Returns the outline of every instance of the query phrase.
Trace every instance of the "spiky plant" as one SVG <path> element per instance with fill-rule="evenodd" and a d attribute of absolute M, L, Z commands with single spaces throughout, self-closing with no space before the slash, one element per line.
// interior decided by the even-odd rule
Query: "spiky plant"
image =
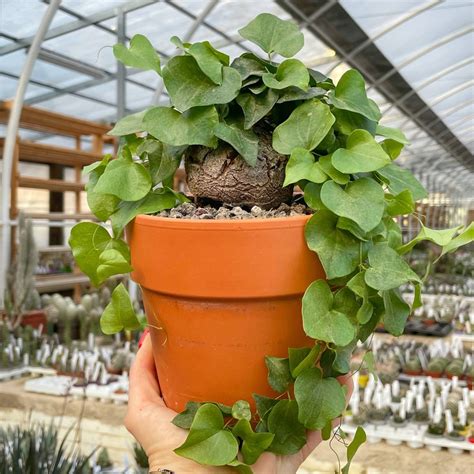
<path fill-rule="evenodd" d="M 34 274 L 38 259 L 37 251 L 34 240 L 31 220 L 26 219 L 21 212 L 19 216 L 18 235 L 18 250 L 15 260 L 11 266 L 7 276 L 7 282 L 4 297 L 4 301 L 7 323 L 11 331 L 20 325 L 24 314 L 29 309 L 33 309 L 28 306 L 38 304 L 38 299 L 35 294 L 34 281 Z"/>

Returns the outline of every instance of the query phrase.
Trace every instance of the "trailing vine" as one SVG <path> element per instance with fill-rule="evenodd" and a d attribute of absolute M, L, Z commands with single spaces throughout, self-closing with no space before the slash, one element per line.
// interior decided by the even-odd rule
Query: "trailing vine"
<path fill-rule="evenodd" d="M 267 55 L 267 59 L 246 51 L 231 63 L 227 55 L 215 49 L 209 42 L 184 43 L 176 37 L 171 39 L 180 52 L 163 65 L 152 44 L 142 35 L 134 35 L 128 48 L 120 44 L 114 46 L 115 57 L 129 67 L 154 71 L 162 77 L 172 105 L 153 107 L 121 119 L 109 134 L 123 138 L 116 160 L 109 156 L 83 169 L 90 178 L 86 187 L 89 207 L 100 221 L 110 221 L 113 234 L 97 223 L 81 222 L 72 229 L 70 243 L 78 265 L 97 286 L 113 275 L 131 272 L 129 245 L 122 239 L 125 226 L 139 214 L 154 214 L 189 200 L 172 189 L 172 179 L 188 146 L 197 145 L 214 148 L 223 141 L 235 149 L 251 168 L 257 161 L 260 142 L 252 127 L 263 121 L 272 126 L 272 149 L 288 157 L 284 187 L 297 185 L 303 190 L 305 203 L 315 211 L 305 228 L 306 243 L 323 265 L 327 278 L 310 283 L 302 300 L 303 328 L 314 341 L 313 347 L 289 348 L 287 358 L 267 356 L 268 382 L 281 396 L 274 399 L 254 394 L 258 413 L 252 414 L 248 401 L 238 400 L 231 408 L 217 403 L 189 402 L 184 412 L 175 417 L 174 424 L 190 431 L 186 440 L 175 452 L 205 465 L 230 465 L 242 472 L 251 472 L 251 466 L 265 450 L 284 456 L 298 452 L 306 444 L 307 430 L 322 430 L 324 439 L 331 438 L 331 422 L 341 416 L 346 404 L 346 392 L 336 377 L 350 373 L 350 357 L 358 341 L 366 341 L 380 322 L 393 335 L 401 335 L 410 311 L 420 306 L 422 278 L 411 269 L 402 256 L 424 239 L 439 245 L 443 255 L 473 240 L 474 227 L 436 230 L 422 226 L 419 235 L 405 245 L 396 217 L 415 213 L 416 202 L 428 196 L 424 188 L 410 172 L 394 163 L 408 141 L 400 130 L 380 125 L 381 113 L 376 103 L 367 97 L 364 80 L 359 72 L 349 68 L 335 85 L 332 80 L 293 57 L 303 46 L 303 36 L 294 23 L 263 13 L 239 31 L 243 38 L 258 45 Z M 102 330 L 108 334 L 141 327 L 124 285 L 117 287 L 101 319 Z M 361 427 L 348 447 L 348 463 L 341 472 L 346 472 L 357 449 L 366 437 Z M 399 287 L 408 283 L 414 285 L 415 297 L 411 306 L 402 299 Z M 285 58 L 280 64 L 271 60 L 276 54 Z"/>

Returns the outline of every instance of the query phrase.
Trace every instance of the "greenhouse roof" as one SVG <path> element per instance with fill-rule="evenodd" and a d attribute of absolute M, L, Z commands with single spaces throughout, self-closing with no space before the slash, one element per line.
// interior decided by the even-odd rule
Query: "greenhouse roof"
<path fill-rule="evenodd" d="M 255 46 L 239 37 L 237 30 L 263 11 L 299 22 L 305 36 L 305 47 L 297 56 L 309 66 L 337 79 L 350 67 L 357 67 L 365 76 L 371 97 L 379 103 L 384 114 L 383 124 L 402 128 L 412 144 L 404 153 L 401 162 L 416 172 L 432 191 L 463 190 L 464 197 L 469 191 L 474 171 L 473 86 L 474 70 L 473 5 L 471 1 L 441 0 L 399 0 L 395 2 L 370 0 L 212 0 L 208 1 L 196 0 L 105 0 L 98 2 L 87 0 L 63 0 L 43 43 L 27 89 L 25 103 L 90 120 L 112 122 L 121 116 L 168 100 L 156 73 L 118 68 L 110 47 L 119 40 L 127 41 L 136 33 L 147 35 L 164 59 L 176 53 L 176 49 L 168 40 L 173 34 L 193 41 L 207 39 L 233 57 L 245 50 L 256 51 Z M 0 100 L 13 98 L 28 50 L 49 3 L 41 0 L 0 0 Z M 22 130 L 21 137 L 39 142 L 60 144 L 63 138 Z"/>

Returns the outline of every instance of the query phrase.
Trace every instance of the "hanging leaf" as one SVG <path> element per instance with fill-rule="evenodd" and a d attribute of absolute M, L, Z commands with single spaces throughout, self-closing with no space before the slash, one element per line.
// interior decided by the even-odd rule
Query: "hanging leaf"
<path fill-rule="evenodd" d="M 286 358 L 275 357 L 265 356 L 265 363 L 268 369 L 268 382 L 271 387 L 276 391 L 280 393 L 286 391 L 290 383 L 294 380 L 292 379 L 289 367 L 289 360 Z"/>
<path fill-rule="evenodd" d="M 199 463 L 214 466 L 220 466 L 225 465 L 233 461 L 236 457 L 239 448 L 237 438 L 229 431 L 224 429 L 224 419 L 221 412 L 218 407 L 213 404 L 207 403 L 199 407 L 193 421 L 188 435 L 185 442 L 180 446 L 174 450 L 175 453 Z"/>
<path fill-rule="evenodd" d="M 309 248 L 317 253 L 325 271 L 328 279 L 338 278 L 352 273 L 359 263 L 360 244 L 354 237 L 344 231 L 337 228 L 337 216 L 326 210 L 321 210 L 312 217 L 308 222 L 305 229 L 306 240 Z"/>
<path fill-rule="evenodd" d="M 405 136 L 402 131 L 398 129 L 384 126 L 377 124 L 375 132 L 376 135 L 379 135 L 395 141 L 404 145 L 408 145 L 410 143 Z"/>
<path fill-rule="evenodd" d="M 342 474 L 349 474 L 349 471 L 351 463 L 360 446 L 366 441 L 366 434 L 364 430 L 359 426 L 358 426 L 354 435 L 353 439 L 349 445 L 347 449 L 347 463 L 342 470 Z"/>
<path fill-rule="evenodd" d="M 307 180 L 316 183 L 322 183 L 328 179 L 328 177 L 322 170 L 319 163 L 314 161 L 315 159 L 311 152 L 302 148 L 294 148 L 294 149 L 286 166 L 284 187 L 290 184 L 295 183 L 301 180 Z"/>
<path fill-rule="evenodd" d="M 291 114 L 288 119 L 277 127 L 273 133 L 273 148 L 280 153 L 290 155 L 295 147 L 299 147 L 311 151 L 322 141 L 329 131 L 335 120 L 328 106 L 316 99 L 313 99 L 298 106 Z"/>
<path fill-rule="evenodd" d="M 338 109 L 333 107 L 332 112 L 336 119 L 334 126 L 336 130 L 345 135 L 350 135 L 354 131 L 358 129 L 362 129 L 368 131 L 371 135 L 375 135 L 377 124 L 375 121 L 370 120 L 362 115 L 357 113 Z"/>
<path fill-rule="evenodd" d="M 296 24 L 291 21 L 282 20 L 271 14 L 261 13 L 245 27 L 238 30 L 240 35 L 244 38 L 258 45 L 264 51 L 269 54 L 277 53 L 284 57 L 288 58 L 293 56 L 304 46 L 304 37 Z"/>
<path fill-rule="evenodd" d="M 193 107 L 205 106 L 229 103 L 237 96 L 240 91 L 241 85 L 241 76 L 234 68 L 223 66 L 223 77 L 221 85 L 216 85 L 202 72 L 194 58 L 190 56 L 177 56 L 170 59 L 163 69 L 163 80 L 173 105 L 178 111 L 183 112 Z"/>
<path fill-rule="evenodd" d="M 410 307 L 403 299 L 397 290 L 391 289 L 392 290 L 383 291 L 382 294 L 385 307 L 384 326 L 387 331 L 393 335 L 398 336 L 403 334 L 406 322 L 410 312 Z"/>
<path fill-rule="evenodd" d="M 379 243 L 369 250 L 368 257 L 370 266 L 365 273 L 365 281 L 371 287 L 377 290 L 390 290 L 410 281 L 420 282 L 420 278 L 416 274 L 399 254 L 385 243 Z"/>
<path fill-rule="evenodd" d="M 341 172 L 349 174 L 375 171 L 389 164 L 391 161 L 389 157 L 382 148 L 375 140 L 370 133 L 365 130 L 356 130 L 347 138 L 346 148 L 338 148 L 332 155 L 332 165 Z"/>
<path fill-rule="evenodd" d="M 375 228 L 381 221 L 385 209 L 384 194 L 383 188 L 375 181 L 370 178 L 361 178 L 349 183 L 344 189 L 331 180 L 324 183 L 321 189 L 321 200 L 326 207 L 338 216 L 345 217 L 355 222 L 363 231 L 367 232 Z"/>
<path fill-rule="evenodd" d="M 106 249 L 100 254 L 99 259 L 100 264 L 97 268 L 97 275 L 100 281 L 104 281 L 108 278 L 114 275 L 125 274 L 130 272 L 133 270 L 130 264 L 130 262 L 122 253 L 115 249 Z"/>
<path fill-rule="evenodd" d="M 361 74 L 356 69 L 350 69 L 342 75 L 334 91 L 329 91 L 329 97 L 333 105 L 339 109 L 346 110 L 360 114 L 371 120 L 378 122 L 381 116 L 380 112 L 374 102 L 368 99 L 365 88 L 365 82 Z"/>
<path fill-rule="evenodd" d="M 407 253 L 417 244 L 422 241 L 430 241 L 442 247 L 448 245 L 452 240 L 455 234 L 460 230 L 461 226 L 449 229 L 439 229 L 441 230 L 431 229 L 426 227 L 421 223 L 421 229 L 416 237 L 406 244 L 398 248 L 397 250 L 400 255 L 403 255 Z"/>
<path fill-rule="evenodd" d="M 415 211 L 415 203 L 412 194 L 410 190 L 407 189 L 396 195 L 389 194 L 385 194 L 385 198 L 387 206 L 386 210 L 390 216 L 394 216 L 410 214 Z"/>
<path fill-rule="evenodd" d="M 316 344 L 311 348 L 289 348 L 289 359 L 290 371 L 293 378 L 296 378 L 304 370 L 313 366 L 315 363 L 322 349 L 322 345 Z"/>
<path fill-rule="evenodd" d="M 342 387 L 335 378 L 322 378 L 321 370 L 317 368 L 310 368 L 301 373 L 295 383 L 295 397 L 298 405 L 299 413 L 299 420 L 307 429 L 316 430 L 324 428 L 328 422 L 341 415 L 346 405 L 345 395 Z"/>
<path fill-rule="evenodd" d="M 297 453 L 306 443 L 306 430 L 302 423 L 298 420 L 298 406 L 296 401 L 292 400 L 280 400 L 273 408 L 268 418 L 268 430 L 275 435 L 272 443 L 268 449 L 272 452 L 281 455 L 288 455 Z"/>
<path fill-rule="evenodd" d="M 441 254 L 439 258 L 447 253 L 453 252 L 460 247 L 468 244 L 474 242 L 474 224 L 472 221 L 467 228 L 466 228 L 457 236 L 447 244 L 443 246 Z"/>
<path fill-rule="evenodd" d="M 127 330 L 131 331 L 139 329 L 141 326 L 133 307 L 133 306 L 129 295 L 122 282 L 113 290 L 110 303 L 106 307 L 100 319 L 100 325 L 101 329 L 105 334 L 109 335 L 117 333 L 123 330 Z"/>
<path fill-rule="evenodd" d="M 145 131 L 143 123 L 143 119 L 146 114 L 150 109 L 148 108 L 140 112 L 126 116 L 119 120 L 111 130 L 106 134 L 113 136 L 125 136 L 131 134 Z"/>
<path fill-rule="evenodd" d="M 191 426 L 195 416 L 198 410 L 202 403 L 192 401 L 188 401 L 186 405 L 185 410 L 174 417 L 172 421 L 173 424 L 183 429 L 189 430 Z"/>
<path fill-rule="evenodd" d="M 232 431 L 235 436 L 243 440 L 241 451 L 245 463 L 250 465 L 255 463 L 261 454 L 271 445 L 275 435 L 272 433 L 255 433 L 252 428 L 248 419 L 240 419 L 237 424 L 233 427 Z"/>
<path fill-rule="evenodd" d="M 129 50 L 125 45 L 119 43 L 113 46 L 113 53 L 117 60 L 130 67 L 141 69 L 145 71 L 152 70 L 161 75 L 160 58 L 155 49 L 148 39 L 144 35 L 136 34 L 131 38 Z"/>
<path fill-rule="evenodd" d="M 383 181 L 387 183 L 390 189 L 393 194 L 398 194 L 408 189 L 412 194 L 414 201 L 417 201 L 426 197 L 427 197 L 427 193 L 424 188 L 409 170 L 404 169 L 393 163 L 377 170 L 377 173 Z"/>
<path fill-rule="evenodd" d="M 266 421 L 270 412 L 274 406 L 278 403 L 278 400 L 269 397 L 263 396 L 256 394 L 252 394 L 253 397 L 256 403 L 257 412 L 261 420 Z"/>

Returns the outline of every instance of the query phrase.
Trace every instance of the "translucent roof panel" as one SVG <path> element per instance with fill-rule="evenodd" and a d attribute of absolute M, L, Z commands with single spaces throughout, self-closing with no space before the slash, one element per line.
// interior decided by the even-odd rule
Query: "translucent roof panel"
<path fill-rule="evenodd" d="M 0 100 L 10 99 L 15 96 L 16 91 L 17 87 L 17 80 L 12 78 L 0 75 Z M 50 91 L 50 89 L 43 87 L 37 86 L 30 83 L 27 88 L 26 94 L 26 98 L 30 98 Z"/>
<path fill-rule="evenodd" d="M 120 7 L 125 5 L 130 2 L 126 0 L 107 0 L 95 1 L 73 0 L 62 0 L 61 5 L 66 8 L 77 13 L 82 16 L 89 16 L 107 9 L 111 9 Z"/>
<path fill-rule="evenodd" d="M 34 0 L 13 1 L 3 0 L 0 3 L 0 31 L 16 38 L 25 38 L 34 35 L 47 8 L 46 3 Z M 74 20 L 74 17 L 60 11 L 57 12 L 52 21 L 51 27 L 60 26 Z"/>

